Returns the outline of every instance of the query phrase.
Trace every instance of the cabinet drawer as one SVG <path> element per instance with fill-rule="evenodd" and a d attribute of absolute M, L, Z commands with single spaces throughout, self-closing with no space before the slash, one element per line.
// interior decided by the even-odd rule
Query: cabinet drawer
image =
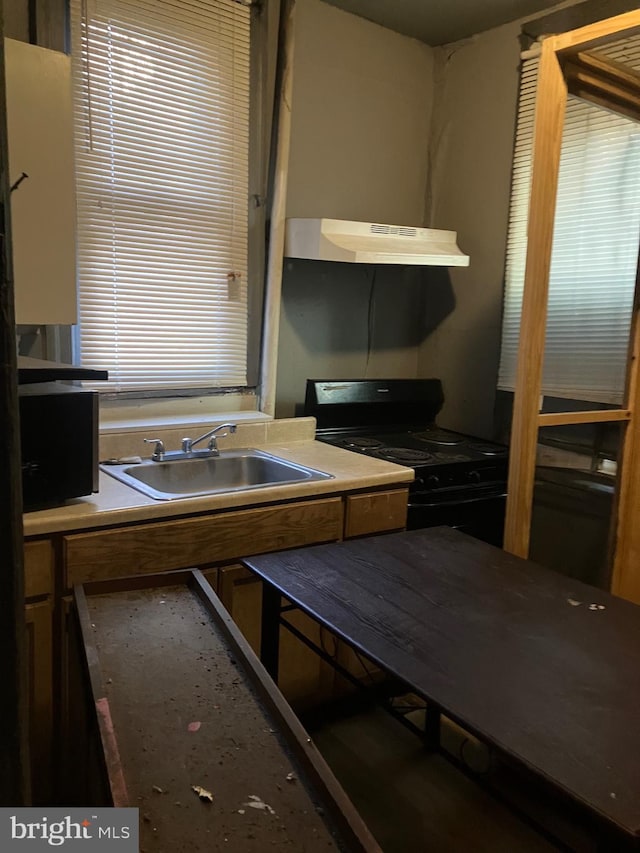
<path fill-rule="evenodd" d="M 395 490 L 348 496 L 346 502 L 345 538 L 367 535 L 371 533 L 405 529 L 406 528 L 408 496 L 408 488 Z"/>
<path fill-rule="evenodd" d="M 189 518 L 110 530 L 64 536 L 65 584 L 70 587 L 77 583 L 149 572 L 158 572 L 206 565 L 260 553 L 324 542 L 340 540 L 342 530 L 342 502 L 339 497 L 321 500 L 243 510 L 196 518 Z"/>
<path fill-rule="evenodd" d="M 52 544 L 50 540 L 25 541 L 24 548 L 24 574 L 25 594 L 26 598 L 51 594 L 53 590 L 53 576 L 54 554 Z"/>

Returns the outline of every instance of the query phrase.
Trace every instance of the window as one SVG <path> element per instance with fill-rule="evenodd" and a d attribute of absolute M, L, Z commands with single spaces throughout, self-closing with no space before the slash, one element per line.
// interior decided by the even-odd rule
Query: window
<path fill-rule="evenodd" d="M 617 405 L 622 403 L 640 235 L 640 125 L 572 97 L 568 98 L 560 163 L 551 265 L 543 381 L 543 393 L 549 396 Z M 534 56 L 523 61 L 515 152 L 505 278 L 505 293 L 499 389 L 514 390 L 521 309 L 526 261 L 527 225 L 538 58 Z M 602 49 L 611 58 L 640 70 L 640 37 Z"/>
<path fill-rule="evenodd" d="M 79 292 L 78 357 L 83 366 L 109 369 L 108 390 L 244 386 L 247 382 L 248 310 L 248 216 L 250 8 L 232 0 L 71 0 L 78 219 L 78 284 Z"/>

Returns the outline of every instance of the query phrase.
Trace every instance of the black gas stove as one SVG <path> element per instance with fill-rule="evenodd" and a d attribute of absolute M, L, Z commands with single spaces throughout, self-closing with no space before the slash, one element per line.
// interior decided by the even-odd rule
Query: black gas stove
<path fill-rule="evenodd" d="M 304 413 L 317 419 L 317 439 L 351 451 L 414 468 L 416 478 L 410 487 L 408 527 L 413 529 L 443 524 L 461 529 L 477 537 L 498 545 L 502 545 L 508 464 L 508 448 L 486 440 L 440 428 L 434 421 L 445 400 L 440 380 L 307 380 Z"/>

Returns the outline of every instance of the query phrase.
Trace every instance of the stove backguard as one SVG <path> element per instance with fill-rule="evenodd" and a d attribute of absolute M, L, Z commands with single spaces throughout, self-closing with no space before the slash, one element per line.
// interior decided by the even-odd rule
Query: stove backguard
<path fill-rule="evenodd" d="M 307 380 L 304 409 L 304 415 L 316 417 L 318 430 L 373 425 L 388 427 L 395 424 L 432 424 L 445 401 L 440 379 L 425 379 L 415 380 L 391 379 L 387 380 Z"/>

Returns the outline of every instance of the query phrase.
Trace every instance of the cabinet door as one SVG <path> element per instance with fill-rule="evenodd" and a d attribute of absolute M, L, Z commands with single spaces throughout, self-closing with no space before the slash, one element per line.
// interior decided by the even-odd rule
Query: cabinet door
<path fill-rule="evenodd" d="M 408 488 L 398 489 L 347 496 L 346 501 L 345 528 L 345 538 L 349 538 L 382 532 L 387 532 L 405 529 L 407 520 L 408 494 Z"/>
<path fill-rule="evenodd" d="M 26 599 L 53 594 L 53 577 L 54 555 L 52 542 L 47 539 L 24 542 L 24 572 L 25 586 L 24 593 Z"/>
<path fill-rule="evenodd" d="M 304 709 L 330 697 L 332 691 L 334 676 L 333 669 L 285 628 L 280 629 L 280 658 L 278 686 L 287 700 L 298 710 Z M 260 653 L 262 590 L 262 581 L 247 569 L 241 566 L 229 566 L 221 569 L 219 575 L 218 596 L 257 655 Z M 317 645 L 332 653 L 335 644 L 332 635 L 300 611 L 290 611 L 285 617 Z"/>
<path fill-rule="evenodd" d="M 27 176 L 11 195 L 12 238 L 16 320 L 17 324 L 73 324 L 77 322 L 75 246 L 75 195 L 70 57 L 60 52 L 5 38 L 5 57 L 9 174 L 9 183 L 14 184 L 24 172 Z"/>
<path fill-rule="evenodd" d="M 27 669 L 29 728 L 30 737 L 32 797 L 35 804 L 48 803 L 52 788 L 52 770 L 53 702 L 52 605 L 54 553 L 51 540 L 45 539 L 24 542 L 24 569 L 26 605 L 24 610 L 27 635 Z"/>
<path fill-rule="evenodd" d="M 27 635 L 28 703 L 31 761 L 31 778 L 32 797 L 35 804 L 42 804 L 50 802 L 52 765 L 52 706 L 53 692 L 52 669 L 52 612 L 51 599 L 26 604 L 25 617 Z"/>

